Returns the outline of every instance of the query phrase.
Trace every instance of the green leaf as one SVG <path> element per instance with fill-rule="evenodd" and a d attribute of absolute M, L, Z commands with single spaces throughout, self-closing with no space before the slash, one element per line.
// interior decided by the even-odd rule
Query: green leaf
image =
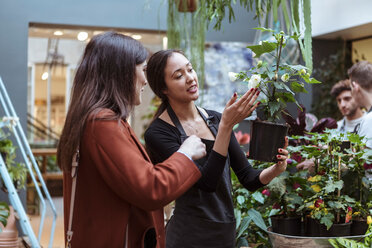
<path fill-rule="evenodd" d="M 328 239 L 328 242 L 335 248 L 341 248 L 343 247 L 339 246 L 338 241 L 337 243 L 336 239 Z"/>
<path fill-rule="evenodd" d="M 329 201 L 328 204 L 332 209 L 342 209 L 344 208 L 344 204 L 340 203 L 342 202 L 336 201 Z"/>
<path fill-rule="evenodd" d="M 265 199 L 260 192 L 257 191 L 252 194 L 253 199 L 254 199 L 258 202 L 262 204 L 264 203 Z"/>
<path fill-rule="evenodd" d="M 292 81 L 291 86 L 292 90 L 297 93 L 299 92 L 308 93 L 308 92 L 305 88 L 303 83 L 293 82 Z"/>
<path fill-rule="evenodd" d="M 279 0 L 273 0 L 272 12 L 273 14 L 274 22 L 277 22 L 278 18 L 278 10 Z"/>
<path fill-rule="evenodd" d="M 292 24 L 295 32 L 298 33 L 299 33 L 300 24 L 299 9 L 299 0 L 294 0 L 292 1 L 291 10 L 293 19 L 292 20 Z"/>
<path fill-rule="evenodd" d="M 307 83 L 314 84 L 320 84 L 322 83 L 314 78 L 310 78 L 310 81 Z"/>
<path fill-rule="evenodd" d="M 283 102 L 296 102 L 296 100 L 293 95 L 292 93 L 286 92 L 277 92 L 276 95 L 276 97 L 281 98 L 279 99 Z"/>
<path fill-rule="evenodd" d="M 263 40 L 262 45 L 258 45 L 248 46 L 246 47 L 250 49 L 255 53 L 255 58 L 257 58 L 261 56 L 262 54 L 271 52 L 275 50 L 277 48 L 278 44 L 276 42 L 272 42 L 264 41 Z"/>
<path fill-rule="evenodd" d="M 236 221 L 236 229 L 237 231 L 239 227 L 241 222 L 242 217 L 241 216 L 241 210 L 236 208 L 234 209 L 234 213 Z"/>
<path fill-rule="evenodd" d="M 307 0 L 303 0 L 303 12 L 305 28 L 304 41 L 304 58 L 306 65 L 309 69 L 311 74 L 312 69 L 313 65 L 312 56 L 312 33 L 311 28 L 312 30 L 311 23 L 311 1 Z"/>
<path fill-rule="evenodd" d="M 274 101 L 276 102 L 268 102 L 268 106 L 270 113 L 271 116 L 274 116 L 276 112 L 280 109 L 280 102 Z"/>
<path fill-rule="evenodd" d="M 251 223 L 252 219 L 250 216 L 245 216 L 247 217 L 244 217 L 238 230 L 237 238 L 238 238 L 247 230 L 250 223 Z"/>
<path fill-rule="evenodd" d="M 358 242 L 354 240 L 343 238 L 337 238 L 335 239 L 329 239 L 329 241 L 334 247 L 339 248 L 337 247 L 344 248 L 369 248 L 369 247 L 362 243 Z"/>
<path fill-rule="evenodd" d="M 325 194 L 333 192 L 337 189 L 341 190 L 343 186 L 343 181 L 341 180 L 339 181 L 337 181 L 332 183 L 332 182 L 330 183 L 328 182 L 324 189 L 325 189 Z"/>
<path fill-rule="evenodd" d="M 253 28 L 253 29 L 262 31 L 263 32 L 276 32 L 274 30 L 263 27 L 256 27 L 258 28 Z"/>
<path fill-rule="evenodd" d="M 328 231 L 330 229 L 333 224 L 333 222 L 328 213 L 325 217 L 324 215 L 320 220 L 320 223 L 326 225 Z"/>
<path fill-rule="evenodd" d="M 250 216 L 251 217 L 253 222 L 260 228 L 266 232 L 267 231 L 267 227 L 263 219 L 261 214 L 256 210 L 255 209 L 252 209 L 248 210 L 248 216 Z"/>
<path fill-rule="evenodd" d="M 287 9 L 287 1 L 282 1 L 281 3 L 283 16 L 284 16 L 287 32 L 290 30 L 290 22 L 289 15 Z"/>
<path fill-rule="evenodd" d="M 242 205 L 245 201 L 245 198 L 242 196 L 240 194 L 237 198 L 237 202 Z"/>

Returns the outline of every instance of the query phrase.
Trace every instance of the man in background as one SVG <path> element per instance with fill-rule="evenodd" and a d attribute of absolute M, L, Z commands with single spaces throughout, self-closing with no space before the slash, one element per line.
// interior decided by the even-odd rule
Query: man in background
<path fill-rule="evenodd" d="M 340 111 L 344 118 L 337 122 L 337 130 L 344 133 L 348 132 L 353 133 L 358 133 L 358 131 L 365 115 L 360 106 L 357 102 L 352 95 L 352 91 L 351 84 L 349 79 L 345 79 L 340 81 L 333 86 L 330 93 L 332 96 L 336 98 L 337 104 Z M 297 165 L 296 168 L 299 170 L 309 169 L 310 172 L 312 172 L 315 165 L 313 159 L 306 159 Z"/>
<path fill-rule="evenodd" d="M 367 112 L 362 121 L 359 129 L 358 134 L 366 137 L 366 143 L 367 147 L 372 148 L 372 64 L 367 61 L 360 61 L 352 66 L 348 71 L 348 74 L 350 79 L 352 91 L 352 95 L 355 100 L 359 106 L 365 108 Z"/>
<path fill-rule="evenodd" d="M 344 118 L 337 122 L 338 127 L 337 128 L 338 131 L 346 133 L 347 132 L 353 133 L 357 133 L 363 118 L 364 113 L 354 98 L 352 97 L 350 79 L 346 79 L 340 81 L 333 86 L 331 90 L 331 95 L 336 98 L 337 104 L 340 111 Z"/>

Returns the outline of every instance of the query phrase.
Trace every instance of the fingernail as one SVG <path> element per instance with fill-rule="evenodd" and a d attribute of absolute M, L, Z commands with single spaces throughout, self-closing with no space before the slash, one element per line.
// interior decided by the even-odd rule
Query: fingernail
<path fill-rule="evenodd" d="M 276 155 L 276 156 L 279 160 L 280 156 L 280 155 Z"/>
<path fill-rule="evenodd" d="M 257 106 L 261 104 L 261 102 L 258 102 Z"/>
<path fill-rule="evenodd" d="M 256 94 L 257 95 L 261 94 L 260 93 L 259 89 Z"/>
<path fill-rule="evenodd" d="M 235 91 L 233 96 L 236 97 L 237 95 L 237 93 Z"/>
<path fill-rule="evenodd" d="M 251 92 L 253 92 L 251 91 L 255 89 L 252 88 L 248 91 Z"/>
<path fill-rule="evenodd" d="M 279 152 L 282 152 L 282 149 L 279 149 Z"/>

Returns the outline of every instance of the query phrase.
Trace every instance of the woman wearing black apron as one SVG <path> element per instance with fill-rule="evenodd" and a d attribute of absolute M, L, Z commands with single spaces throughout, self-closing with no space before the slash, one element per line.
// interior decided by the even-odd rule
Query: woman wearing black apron
<path fill-rule="evenodd" d="M 149 85 L 157 96 L 161 98 L 162 103 L 145 135 L 146 146 L 153 162 L 160 162 L 165 160 L 176 151 L 185 138 L 193 134 L 201 138 L 206 145 L 208 155 L 202 159 L 195 161 L 202 173 L 202 178 L 190 189 L 186 193 L 176 200 L 174 215 L 169 222 L 166 232 L 166 247 L 171 248 L 211 247 L 216 248 L 232 248 L 235 244 L 235 224 L 234 209 L 231 194 L 231 186 L 230 167 L 233 169 L 242 185 L 252 191 L 257 189 L 268 183 L 286 169 L 287 151 L 283 148 L 278 151 L 278 163 L 262 171 L 254 169 L 249 164 L 232 131 L 233 126 L 249 116 L 259 103 L 255 103 L 259 93 L 258 89 L 251 89 L 238 100 L 236 93 L 227 103 L 222 115 L 214 111 L 201 109 L 195 106 L 194 102 L 198 97 L 198 82 L 196 74 L 187 58 L 180 51 L 172 50 L 166 50 L 155 53 L 150 59 L 147 68 L 147 74 Z"/>

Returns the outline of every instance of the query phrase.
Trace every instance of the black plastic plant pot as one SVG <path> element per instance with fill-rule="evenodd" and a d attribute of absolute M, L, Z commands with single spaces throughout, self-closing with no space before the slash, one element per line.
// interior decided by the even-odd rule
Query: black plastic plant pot
<path fill-rule="evenodd" d="M 351 147 L 351 142 L 349 141 L 342 141 L 340 145 L 341 153 L 342 151 L 345 155 L 347 153 L 346 149 L 350 149 Z"/>
<path fill-rule="evenodd" d="M 352 236 L 363 235 L 365 234 L 368 228 L 368 224 L 367 224 L 366 220 L 354 220 L 352 221 L 351 230 L 351 234 Z"/>
<path fill-rule="evenodd" d="M 301 218 L 300 216 L 290 217 L 286 217 L 283 215 L 273 215 L 275 216 L 271 216 L 272 230 L 277 233 L 282 234 L 296 236 L 301 236 L 301 229 L 302 231 L 301 224 L 302 226 Z"/>
<path fill-rule="evenodd" d="M 285 136 L 287 135 L 288 127 L 287 125 L 268 122 L 257 121 L 252 121 L 250 134 L 251 138 L 249 149 L 249 154 L 248 158 L 260 161 L 269 162 L 277 162 L 276 156 L 279 148 L 283 148 L 285 143 Z"/>
<path fill-rule="evenodd" d="M 319 237 L 320 235 L 319 231 L 320 229 L 320 223 L 315 220 L 314 219 L 310 217 L 306 217 L 305 219 L 306 235 L 310 237 Z"/>
<path fill-rule="evenodd" d="M 325 225 L 321 224 L 320 226 L 320 230 L 319 230 L 321 238 L 322 237 L 339 237 L 350 236 L 351 232 L 351 228 L 352 222 L 348 222 L 350 223 L 333 224 L 329 230 L 327 230 L 327 228 Z"/>

